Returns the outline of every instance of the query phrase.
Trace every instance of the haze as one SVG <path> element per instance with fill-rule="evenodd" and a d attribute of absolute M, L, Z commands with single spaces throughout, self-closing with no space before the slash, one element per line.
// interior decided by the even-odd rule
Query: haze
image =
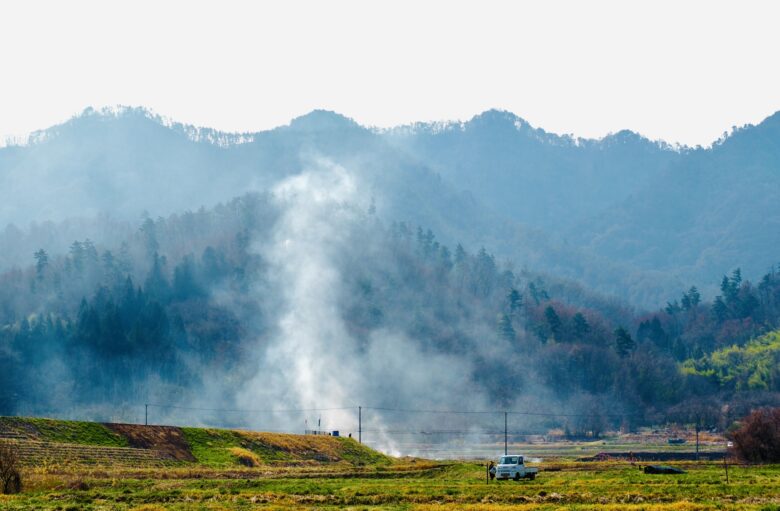
<path fill-rule="evenodd" d="M 499 419 L 525 433 L 598 439 L 604 432 L 679 423 L 723 430 L 758 406 L 780 406 L 780 108 L 774 55 L 776 14 L 764 4 L 741 5 L 738 12 L 719 4 L 599 3 L 587 9 L 575 4 L 399 4 L 363 3 L 313 4 L 139 4 L 35 4 L 0 12 L 4 59 L 0 119 L 2 132 L 32 135 L 0 148 L 0 415 L 64 417 L 126 423 L 150 422 L 296 432 L 316 426 L 360 435 L 367 444 L 395 454 L 421 454 L 438 442 L 445 456 L 468 455 L 457 447 L 482 442 L 493 453 Z M 653 140 L 658 138 L 709 147 L 687 147 Z"/>
<path fill-rule="evenodd" d="M 780 74 L 773 63 L 780 38 L 775 26 L 780 8 L 772 2 L 588 2 L 482 2 L 470 4 L 451 2 L 220 2 L 219 7 L 203 2 L 136 2 L 125 4 L 81 2 L 20 2 L 0 7 L 0 45 L 3 49 L 3 78 L 0 82 L 0 139 L 17 138 L 67 119 L 87 106 L 128 105 L 145 107 L 182 122 L 230 131 L 255 131 L 285 124 L 292 118 L 319 107 L 341 112 L 365 125 L 390 126 L 416 121 L 466 119 L 489 108 L 508 109 L 551 132 L 598 138 L 626 127 L 653 139 L 692 145 L 708 145 L 734 126 L 757 122 L 780 108 Z"/>

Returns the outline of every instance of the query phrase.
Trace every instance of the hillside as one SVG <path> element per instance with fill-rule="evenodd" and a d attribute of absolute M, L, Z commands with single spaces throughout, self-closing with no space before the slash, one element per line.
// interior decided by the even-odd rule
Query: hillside
<path fill-rule="evenodd" d="M 715 268 L 724 273 L 739 265 L 747 275 L 758 275 L 777 262 L 778 228 L 780 221 L 775 206 L 780 200 L 780 112 L 758 125 L 741 128 L 708 149 L 698 149 L 687 152 L 656 175 L 643 187 L 592 217 L 583 219 L 567 234 L 571 239 L 607 258 L 629 262 L 639 268 L 652 268 L 686 274 L 694 278 L 707 278 Z"/>
<path fill-rule="evenodd" d="M 509 112 L 489 110 L 464 123 L 438 124 L 420 124 L 389 130 L 385 135 L 397 148 L 411 154 L 431 167 L 453 186 L 470 192 L 483 204 L 506 216 L 538 229 L 558 235 L 565 234 L 581 220 L 639 191 L 671 165 L 683 158 L 684 153 L 663 144 L 650 141 L 635 133 L 625 130 L 599 140 L 577 139 L 553 134 L 532 126 L 523 119 Z"/>
<path fill-rule="evenodd" d="M 582 214 L 607 201 L 606 188 L 585 189 L 602 178 L 638 198 L 647 186 L 656 186 L 658 199 L 665 195 L 664 177 L 679 179 L 685 161 L 752 161 L 751 173 L 766 176 L 766 187 L 752 181 L 757 194 L 772 194 L 774 156 L 772 121 L 738 131 L 711 149 L 673 149 L 625 132 L 596 142 L 550 135 L 507 113 L 489 112 L 465 124 L 383 131 L 367 129 L 336 113 L 316 111 L 275 130 L 236 137 L 170 124 L 141 109 L 115 112 L 89 112 L 39 136 L 29 146 L 0 149 L 17 194 L 2 192 L 8 216 L 61 215 L 59 221 L 3 230 L 0 272 L 0 415 L 72 417 L 107 422 L 136 422 L 142 403 L 160 403 L 156 421 L 289 431 L 324 420 L 331 430 L 355 431 L 357 405 L 372 409 L 365 419 L 387 452 L 415 452 L 414 437 L 442 429 L 440 419 L 424 410 L 517 410 L 522 431 L 544 432 L 557 428 L 595 437 L 607 428 L 649 425 L 665 419 L 686 421 L 685 412 L 700 403 L 713 411 L 712 424 L 723 426 L 730 419 L 719 411 L 776 403 L 780 395 L 774 388 L 731 387 L 680 366 L 780 328 L 780 273 L 743 273 L 737 268 L 702 280 L 659 241 L 657 249 L 668 255 L 667 267 L 657 267 L 651 250 L 600 255 L 595 234 L 584 246 L 560 238 L 553 227 L 530 228 L 512 216 L 544 224 L 544 218 L 488 202 L 490 178 L 460 190 L 458 181 L 477 172 L 494 173 L 504 191 L 530 180 L 536 165 L 514 167 L 512 162 L 549 162 L 548 177 L 563 187 L 559 192 L 541 183 L 534 200 L 570 202 Z M 753 222 L 741 227 L 742 215 L 758 215 L 762 201 L 758 197 L 742 206 L 734 201 L 716 215 L 730 215 L 743 241 L 731 252 L 718 248 L 719 262 L 772 258 L 772 250 L 749 251 L 749 244 L 776 235 Z M 297 412 L 285 414 L 217 414 L 212 409 L 273 409 L 279 403 Z M 479 423 L 448 420 L 452 431 L 494 430 L 490 413 Z M 729 245 L 728 232 L 710 225 L 696 234 Z M 630 155 L 642 153 L 642 170 L 617 178 Z M 704 183 L 707 167 L 684 168 L 697 177 L 680 190 Z M 713 178 L 710 197 L 736 186 Z M 50 211 L 31 208 L 28 194 L 37 194 Z M 412 432 L 400 410 L 417 410 Z M 669 209 L 636 220 L 673 217 Z M 582 203 L 565 194 L 582 187 Z M 677 209 L 699 214 L 688 202 Z M 87 218 L 69 219 L 82 207 Z M 112 215 L 88 216 L 105 207 Z M 761 215 L 771 224 L 774 208 Z M 612 214 L 612 223 L 631 218 Z M 600 223 L 582 223 L 581 232 Z M 446 148 L 466 151 L 453 157 Z"/>
<path fill-rule="evenodd" d="M 751 341 L 743 346 L 733 345 L 714 352 L 700 359 L 685 361 L 684 370 L 690 373 L 710 379 L 720 387 L 737 391 L 780 391 L 780 331 L 774 331 Z"/>
<path fill-rule="evenodd" d="M 741 128 L 711 148 L 675 148 L 626 130 L 595 141 L 551 134 L 508 112 L 488 111 L 464 123 L 420 124 L 382 131 L 368 129 L 343 116 L 318 110 L 273 130 L 233 135 L 171 123 L 141 108 L 112 111 L 89 110 L 67 122 L 35 134 L 28 145 L 0 148 L 0 242 L 6 248 L 0 256 L 0 270 L 22 264 L 35 249 L 64 252 L 73 238 L 113 244 L 145 214 L 154 218 L 212 206 L 248 191 L 267 193 L 282 179 L 325 166 L 341 166 L 351 175 L 360 194 L 354 199 L 362 208 L 371 205 L 386 222 L 403 221 L 431 228 L 443 242 L 477 251 L 481 246 L 519 265 L 580 281 L 591 288 L 651 309 L 694 281 L 710 281 L 740 265 L 748 275 L 758 275 L 775 262 L 773 229 L 778 191 L 777 115 L 759 125 Z"/>
<path fill-rule="evenodd" d="M 779 394 L 733 394 L 697 374 L 681 372 L 678 365 L 780 327 L 780 274 L 770 271 L 755 286 L 737 271 L 721 280 L 721 295 L 709 302 L 693 287 L 655 312 L 645 313 L 568 281 L 504 264 L 483 248 L 475 252 L 440 242 L 432 231 L 402 223 L 386 225 L 371 212 L 345 205 L 341 198 L 350 180 L 335 170 L 288 182 L 300 190 L 284 200 L 252 193 L 208 210 L 145 221 L 119 245 L 97 245 L 90 240 L 74 241 L 66 255 L 40 253 L 22 270 L 0 273 L 0 410 L 3 414 L 67 416 L 78 409 L 80 418 L 116 422 L 138 421 L 137 410 L 145 401 L 162 403 L 155 420 L 292 431 L 321 417 L 303 411 L 289 414 L 217 414 L 200 409 L 232 407 L 237 409 L 276 408 L 275 402 L 295 409 L 336 408 L 323 416 L 335 430 L 355 431 L 355 403 L 377 408 L 367 418 L 376 432 L 397 426 L 403 433 L 397 438 L 382 438 L 389 452 L 405 452 L 406 418 L 391 411 L 397 408 L 541 410 L 541 415 L 523 417 L 522 430 L 541 432 L 564 427 L 587 434 L 618 426 L 626 415 L 636 424 L 650 424 L 706 397 L 714 411 L 727 402 L 735 411 L 754 399 L 770 405 Z M 413 423 L 422 431 L 439 428 L 436 416 L 417 415 Z M 464 428 L 491 426 L 468 423 Z M 327 191 L 336 198 L 318 198 Z"/>
<path fill-rule="evenodd" d="M 0 417 L 0 439 L 10 442 L 18 451 L 25 465 L 74 464 L 124 466 L 139 468 L 149 466 L 192 464 L 220 468 L 278 465 L 343 464 L 354 466 L 381 465 L 390 463 L 391 459 L 349 438 L 327 436 L 299 435 L 233 430 L 84 422 L 20 417 Z"/>
<path fill-rule="evenodd" d="M 712 280 L 740 265 L 747 275 L 760 275 L 777 262 L 778 229 L 772 227 L 780 223 L 775 206 L 780 198 L 780 112 L 771 116 L 758 125 L 740 127 L 709 148 L 672 147 L 625 130 L 598 140 L 585 140 L 548 133 L 507 112 L 488 111 L 462 124 L 428 125 L 422 124 L 390 131 L 388 137 L 396 146 L 425 162 L 455 188 L 470 191 L 481 204 L 521 224 L 544 231 L 545 235 L 578 252 L 571 260 L 551 249 L 549 241 L 539 251 L 548 255 L 548 260 L 534 261 L 534 267 L 585 280 L 590 285 L 628 298 L 636 303 L 649 307 L 667 299 L 673 286 L 684 286 L 696 281 Z M 606 264 L 609 276 L 592 274 L 594 268 Z M 615 287 L 604 286 L 610 280 L 621 283 Z M 708 295 L 717 291 L 713 288 L 706 288 Z M 577 259 L 585 262 L 577 269 Z M 666 290 L 666 298 L 657 289 Z"/>

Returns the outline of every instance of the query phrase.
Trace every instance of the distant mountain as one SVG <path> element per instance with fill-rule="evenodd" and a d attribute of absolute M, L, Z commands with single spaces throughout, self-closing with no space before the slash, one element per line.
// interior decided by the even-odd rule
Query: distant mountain
<path fill-rule="evenodd" d="M 413 154 L 441 174 L 453 187 L 467 190 L 488 207 L 526 225 L 533 226 L 577 252 L 572 258 L 587 257 L 588 261 L 577 277 L 582 278 L 602 263 L 624 265 L 637 271 L 635 278 L 616 277 L 622 284 L 635 288 L 626 292 L 636 302 L 656 299 L 653 280 L 662 279 L 661 289 L 679 283 L 710 280 L 743 265 L 747 275 L 760 275 L 780 259 L 776 249 L 780 242 L 780 149 L 780 112 L 756 126 L 745 126 L 708 148 L 675 147 L 646 139 L 628 130 L 595 141 L 548 134 L 508 112 L 489 111 L 460 124 L 419 124 L 389 131 L 387 135 L 398 147 Z M 591 276 L 590 283 L 604 287 L 604 279 Z"/>
<path fill-rule="evenodd" d="M 681 153 L 666 145 L 652 142 L 630 131 L 623 131 L 600 140 L 575 139 L 567 136 L 558 136 L 532 127 L 524 120 L 508 112 L 490 110 L 463 124 L 437 125 L 420 124 L 403 129 L 389 130 L 387 135 L 396 145 L 424 161 L 457 187 L 471 191 L 478 199 L 510 217 L 549 232 L 562 233 L 587 217 L 639 190 L 681 157 Z"/>
<path fill-rule="evenodd" d="M 17 264 L 40 246 L 58 252 L 66 241 L 42 234 L 41 222 L 110 215 L 111 222 L 139 224 L 143 213 L 155 217 L 211 206 L 248 191 L 266 191 L 281 179 L 319 165 L 341 165 L 354 177 L 360 191 L 360 208 L 373 207 L 387 221 L 404 221 L 433 229 L 445 244 L 461 242 L 475 250 L 483 246 L 515 264 L 579 280 L 602 292 L 620 295 L 641 306 L 656 306 L 695 282 L 708 281 L 743 264 L 746 276 L 756 276 L 780 258 L 772 252 L 780 240 L 780 210 L 775 206 L 780 190 L 780 114 L 776 114 L 759 125 L 744 127 L 708 149 L 672 147 L 625 130 L 598 140 L 559 136 L 534 127 L 511 113 L 491 110 L 463 123 L 418 124 L 387 130 L 370 130 L 334 112 L 314 111 L 274 130 L 234 135 L 171 123 L 141 108 L 106 111 L 89 110 L 63 124 L 35 134 L 28 145 L 0 148 L 0 226 L 15 224 L 18 228 L 0 228 L 0 245 L 15 244 L 0 260 L 1 267 Z M 90 220 L 70 221 L 69 225 L 88 225 Z"/>
<path fill-rule="evenodd" d="M 780 149 L 780 113 L 776 113 L 757 126 L 750 126 L 739 129 L 710 148 L 688 151 L 653 176 L 647 184 L 595 216 L 581 221 L 569 233 L 570 239 L 610 259 L 626 261 L 640 268 L 651 268 L 708 277 L 727 272 L 740 264 L 747 275 L 755 276 L 766 271 L 780 260 Z"/>
<path fill-rule="evenodd" d="M 144 109 L 125 109 L 117 111 L 87 111 L 67 122 L 36 134 L 28 146 L 0 148 L 0 226 L 16 225 L 0 229 L 0 245 L 12 247 L 0 254 L 0 269 L 29 262 L 32 252 L 42 247 L 55 254 L 65 251 L 71 242 L 58 234 L 69 231 L 77 239 L 100 237 L 102 229 L 75 228 L 92 223 L 86 220 L 100 215 L 116 223 L 140 224 L 143 214 L 154 218 L 214 205 L 250 191 L 267 191 L 283 178 L 323 165 L 342 165 L 356 181 L 361 193 L 359 206 L 367 209 L 373 204 L 378 213 L 393 221 L 406 221 L 433 229 L 446 239 L 471 243 L 476 237 L 467 233 L 484 233 L 500 225 L 499 219 L 465 193 L 456 191 L 422 163 L 389 145 L 381 136 L 333 112 L 317 111 L 293 120 L 289 125 L 265 132 L 235 136 L 168 123 Z M 69 221 L 66 227 L 62 221 L 75 218 L 83 220 Z"/>
<path fill-rule="evenodd" d="M 116 114 L 87 110 L 81 115 L 63 124 L 35 134 L 33 143 L 23 147 L 8 147 L 0 150 L 0 185 L 3 189 L 0 204 L 0 224 L 13 223 L 24 226 L 33 221 L 58 220 L 75 216 L 90 217 L 102 212 L 110 212 L 115 216 L 137 218 L 143 210 L 158 214 L 209 203 L 221 196 L 218 189 L 202 186 L 221 168 L 228 151 L 214 143 L 193 141 L 183 132 L 164 125 L 144 110 L 128 109 Z M 225 174 L 222 181 L 231 177 Z"/>

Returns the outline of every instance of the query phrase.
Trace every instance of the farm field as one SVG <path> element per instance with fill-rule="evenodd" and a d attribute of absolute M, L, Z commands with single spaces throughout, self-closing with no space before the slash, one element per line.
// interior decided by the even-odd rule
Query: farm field
<path fill-rule="evenodd" d="M 412 458 L 392 458 L 362 446 L 352 439 L 191 428 L 170 428 L 18 419 L 0 419 L 0 436 L 26 450 L 23 459 L 24 491 L 17 495 L 0 495 L 0 510 L 216 510 L 279 509 L 428 510 L 561 509 L 708 510 L 713 509 L 780 510 L 780 466 L 730 466 L 727 484 L 722 462 L 669 462 L 687 472 L 680 475 L 649 475 L 641 471 L 642 462 L 634 464 L 621 460 L 583 463 L 567 457 L 550 457 L 534 464 L 541 470 L 535 481 L 486 482 L 484 461 L 435 461 Z M 646 446 L 635 445 L 637 452 Z"/>
<path fill-rule="evenodd" d="M 595 509 L 699 510 L 720 509 L 780 510 L 780 467 L 731 467 L 727 485 L 722 465 L 709 463 L 684 464 L 684 475 L 648 475 L 627 464 L 612 463 L 566 464 L 555 466 L 540 465 L 542 471 L 535 481 L 485 483 L 483 465 L 453 462 L 441 464 L 419 461 L 355 470 L 344 467 L 298 467 L 245 469 L 225 471 L 211 469 L 163 468 L 131 470 L 99 469 L 34 470 L 28 477 L 26 490 L 23 494 L 0 497 L 0 508 L 10 510 L 49 509 L 53 510 L 102 509 L 133 510 L 237 509 L 409 509 L 432 510 L 459 509 L 489 510 L 496 509 Z"/>

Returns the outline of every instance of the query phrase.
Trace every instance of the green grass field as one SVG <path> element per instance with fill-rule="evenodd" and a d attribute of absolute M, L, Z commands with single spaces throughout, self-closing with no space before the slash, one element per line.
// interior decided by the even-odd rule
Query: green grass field
<path fill-rule="evenodd" d="M 556 471 L 542 471 L 535 481 L 484 482 L 484 468 L 473 463 L 437 463 L 419 461 L 358 469 L 343 466 L 264 468 L 223 471 L 203 468 L 176 468 L 140 470 L 84 469 L 55 473 L 31 471 L 27 475 L 27 488 L 23 494 L 0 497 L 0 508 L 9 510 L 97 510 L 282 509 L 468 509 L 481 510 L 504 509 L 563 509 L 708 510 L 713 509 L 780 510 L 780 467 L 730 467 L 728 485 L 721 464 L 685 464 L 685 475 L 647 475 L 631 465 L 610 463 L 559 464 Z"/>
<path fill-rule="evenodd" d="M 24 492 L 16 495 L 0 495 L 0 510 L 234 510 L 257 509 L 449 510 L 538 509 L 720 510 L 780 510 L 780 466 L 730 466 L 727 484 L 722 462 L 675 462 L 688 473 L 679 475 L 650 475 L 626 461 L 578 462 L 572 457 L 550 457 L 537 464 L 541 472 L 534 481 L 485 482 L 484 463 L 391 458 L 366 448 L 352 439 L 193 428 L 160 428 L 20 419 L 0 421 L 0 436 L 5 432 L 7 441 L 36 444 L 39 449 L 62 445 L 63 456 L 82 456 L 78 459 L 37 463 L 38 451 L 28 450 L 23 468 Z M 136 456 L 139 443 L 149 443 L 147 454 L 172 438 L 177 439 L 174 447 L 188 455 L 161 465 L 153 459 Z M 122 454 L 129 450 L 127 461 L 99 455 L 103 452 Z M 63 447 L 70 445 L 79 447 L 73 455 Z M 17 436 L 21 430 L 27 435 L 23 440 Z"/>

